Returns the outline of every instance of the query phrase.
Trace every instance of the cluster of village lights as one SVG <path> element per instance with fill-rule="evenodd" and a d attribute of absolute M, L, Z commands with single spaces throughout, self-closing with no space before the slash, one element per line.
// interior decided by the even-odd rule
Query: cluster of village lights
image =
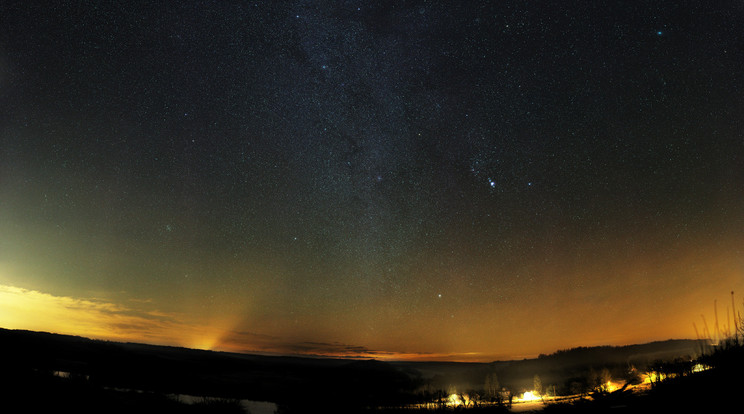
<path fill-rule="evenodd" d="M 624 388 L 628 389 L 649 387 L 652 384 L 669 378 L 669 376 L 655 372 L 650 372 L 642 376 L 642 380 L 640 384 L 636 385 L 626 385 L 626 383 L 621 381 L 608 381 L 602 386 L 602 390 L 606 392 L 613 392 Z M 467 407 L 473 405 L 475 400 L 467 394 L 451 393 L 448 397 L 445 404 L 450 407 L 457 407 L 462 406 Z M 526 403 L 540 401 L 549 401 L 556 397 L 542 395 L 534 390 L 526 391 L 520 396 L 514 398 L 512 403 Z M 696 372 L 700 372 L 709 368 L 701 364 L 696 364 L 691 371 Z"/>

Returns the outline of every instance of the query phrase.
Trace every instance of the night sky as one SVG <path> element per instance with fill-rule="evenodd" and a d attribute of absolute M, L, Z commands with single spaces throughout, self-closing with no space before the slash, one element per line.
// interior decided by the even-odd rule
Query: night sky
<path fill-rule="evenodd" d="M 290 1 L 74 2 L 3 1 L 0 7 L 0 290 L 0 327 L 231 351 L 404 359 L 488 360 L 527 357 L 576 346 L 621 345 L 673 338 L 694 338 L 705 317 L 712 331 L 714 307 L 724 329 L 734 290 L 737 306 L 744 297 L 744 10 L 742 2 L 653 1 Z"/>

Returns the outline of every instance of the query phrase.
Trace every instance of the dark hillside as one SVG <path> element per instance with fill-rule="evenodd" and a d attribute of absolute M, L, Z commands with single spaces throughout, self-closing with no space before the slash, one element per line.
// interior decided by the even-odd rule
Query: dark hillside
<path fill-rule="evenodd" d="M 291 405 L 327 400 L 330 392 L 338 403 L 351 404 L 403 403 L 418 385 L 414 377 L 385 362 L 262 356 L 205 351 L 180 348 L 92 340 L 79 337 L 24 331 L 0 330 L 0 347 L 7 379 L 19 374 L 26 377 L 41 373 L 64 372 L 66 376 L 82 379 L 89 385 L 99 387 L 111 387 L 163 394 L 184 394 L 201 396 L 269 401 Z"/>
<path fill-rule="evenodd" d="M 497 361 L 490 363 L 411 362 L 395 362 L 396 366 L 417 370 L 427 379 L 434 382 L 436 386 L 446 389 L 449 385 L 462 390 L 478 389 L 482 388 L 487 374 L 494 373 L 498 376 L 500 384 L 515 391 L 532 388 L 534 375 L 539 375 L 546 386 L 552 384 L 560 387 L 569 382 L 587 376 L 590 372 L 608 368 L 618 378 L 632 366 L 641 371 L 658 360 L 672 360 L 676 358 L 693 358 L 698 355 L 700 348 L 699 340 L 669 340 L 642 344 L 616 347 L 612 346 L 584 347 L 558 351 L 549 355 L 542 355 L 538 358 L 510 361 Z"/>

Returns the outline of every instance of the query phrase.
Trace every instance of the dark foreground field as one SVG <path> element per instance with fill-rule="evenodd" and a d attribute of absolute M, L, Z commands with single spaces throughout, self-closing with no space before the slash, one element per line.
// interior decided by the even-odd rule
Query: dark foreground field
<path fill-rule="evenodd" d="M 426 401 L 441 401 L 453 392 L 483 395 L 483 378 L 497 373 L 502 389 L 515 393 L 529 390 L 537 373 L 559 395 L 579 385 L 585 399 L 571 404 L 549 404 L 544 409 L 546 413 L 623 412 L 707 412 L 736 403 L 743 384 L 741 346 L 732 346 L 709 354 L 705 361 L 712 369 L 659 383 L 642 395 L 624 390 L 612 393 L 594 392 L 585 373 L 603 368 L 615 376 L 629 366 L 651 366 L 654 362 L 689 355 L 701 349 L 696 341 L 672 341 L 625 347 L 580 348 L 528 360 L 481 363 L 388 363 L 380 361 L 278 357 L 225 353 L 137 344 L 96 341 L 83 338 L 43 333 L 0 329 L 0 351 L 1 359 L 0 395 L 4 407 L 19 407 L 17 412 L 51 412 L 59 410 L 80 413 L 246 413 L 245 400 L 273 402 L 270 406 L 283 413 L 310 412 L 347 412 L 409 413 L 418 411 L 406 407 Z M 506 407 L 486 404 L 482 402 L 454 408 L 442 405 L 426 412 L 466 411 L 487 413 L 506 412 Z"/>
<path fill-rule="evenodd" d="M 4 370 L 2 384 L 3 406 L 2 412 L 16 413 L 48 413 L 61 412 L 84 413 L 190 413 L 244 413 L 237 400 L 207 399 L 196 404 L 187 404 L 161 393 L 111 389 L 92 383 L 81 378 L 60 378 L 51 373 L 25 370 Z"/>
<path fill-rule="evenodd" d="M 742 378 L 742 371 L 725 373 L 715 370 L 693 374 L 688 377 L 670 379 L 662 383 L 645 393 L 619 392 L 612 394 L 594 396 L 590 399 L 581 400 L 571 404 L 559 404 L 547 405 L 543 410 L 544 414 L 603 413 L 710 413 L 741 412 L 741 395 L 744 385 Z"/>
<path fill-rule="evenodd" d="M 542 412 L 547 414 L 600 413 L 710 413 L 741 412 L 742 408 L 741 396 L 744 391 L 744 343 L 729 340 L 717 347 L 709 348 L 694 361 L 705 365 L 708 369 L 701 372 L 678 372 L 676 376 L 657 383 L 645 392 L 618 391 L 613 393 L 593 393 L 590 398 L 583 399 L 570 404 L 557 404 L 547 405 Z M 674 366 L 673 361 L 666 366 Z"/>
<path fill-rule="evenodd" d="M 0 330 L 0 353 L 2 360 L 2 377 L 0 385 L 0 398 L 26 408 L 22 412 L 39 412 L 68 408 L 77 413 L 100 412 L 239 412 L 238 400 L 269 401 L 288 412 L 296 412 L 299 407 L 323 407 L 323 411 L 343 411 L 378 405 L 397 406 L 411 402 L 412 391 L 418 387 L 418 377 L 383 362 L 264 356 L 215 352 L 179 348 L 89 340 L 84 338 L 36 332 Z M 172 395 L 188 396 L 178 401 Z"/>

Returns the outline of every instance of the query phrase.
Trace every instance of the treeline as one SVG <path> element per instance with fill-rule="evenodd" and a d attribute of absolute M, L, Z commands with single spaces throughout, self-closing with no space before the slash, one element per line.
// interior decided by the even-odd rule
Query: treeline
<path fill-rule="evenodd" d="M 660 341 L 643 344 L 619 346 L 612 346 L 576 347 L 557 351 L 550 354 L 540 354 L 538 360 L 585 360 L 624 361 L 633 363 L 657 360 L 666 357 L 674 357 L 685 354 L 692 356 L 699 354 L 702 340 L 681 339 Z"/>

